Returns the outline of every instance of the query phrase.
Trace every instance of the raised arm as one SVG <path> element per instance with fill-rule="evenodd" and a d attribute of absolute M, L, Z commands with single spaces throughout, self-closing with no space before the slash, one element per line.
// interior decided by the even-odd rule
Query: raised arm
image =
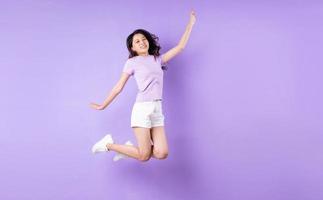
<path fill-rule="evenodd" d="M 121 92 L 124 87 L 130 76 L 129 74 L 123 72 L 118 82 L 117 83 L 110 92 L 108 96 L 101 105 L 95 103 L 91 103 L 91 107 L 95 109 L 102 110 L 106 108 L 115 98 Z"/>
<path fill-rule="evenodd" d="M 190 19 L 185 31 L 178 44 L 174 47 L 168 51 L 164 54 L 163 53 L 162 60 L 163 62 L 167 62 L 170 60 L 182 51 L 185 47 L 190 36 L 190 34 L 195 23 L 196 19 L 195 12 L 193 11 L 191 11 L 190 15 Z"/>

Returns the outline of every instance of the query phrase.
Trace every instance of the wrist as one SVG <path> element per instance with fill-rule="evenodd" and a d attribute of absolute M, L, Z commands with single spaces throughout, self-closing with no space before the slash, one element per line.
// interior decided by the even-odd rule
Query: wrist
<path fill-rule="evenodd" d="M 106 105 L 105 103 L 101 105 L 101 108 L 104 109 L 108 106 Z"/>

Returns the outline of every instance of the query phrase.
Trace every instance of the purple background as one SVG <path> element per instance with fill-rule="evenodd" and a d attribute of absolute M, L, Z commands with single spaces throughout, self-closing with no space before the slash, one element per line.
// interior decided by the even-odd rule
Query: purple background
<path fill-rule="evenodd" d="M 0 199 L 7 200 L 132 199 L 172 199 L 263 200 L 323 200 L 323 122 L 322 66 L 323 36 L 323 1 L 317 1 L 195 1 L 55 1 L 8 1 L 0 0 L 0 50 L 1 82 L 0 143 L 1 151 L 0 180 L 1 178 Z M 146 163 L 141 163 L 134 160 L 112 161 L 113 153 L 92 155 L 90 150 L 92 145 L 107 133 L 112 133 L 116 142 L 122 143 L 129 139 L 136 142 L 130 126 L 130 115 L 136 92 L 136 86 L 133 77 L 120 95 L 105 111 L 95 111 L 88 106 L 90 102 L 101 103 L 118 80 L 128 55 L 124 39 L 135 29 L 144 28 L 159 36 L 163 53 L 177 44 L 185 29 L 191 7 L 197 12 L 197 21 L 185 50 L 169 63 L 169 70 L 165 73 L 164 108 L 170 152 L 168 159 L 162 161 L 153 159 Z"/>

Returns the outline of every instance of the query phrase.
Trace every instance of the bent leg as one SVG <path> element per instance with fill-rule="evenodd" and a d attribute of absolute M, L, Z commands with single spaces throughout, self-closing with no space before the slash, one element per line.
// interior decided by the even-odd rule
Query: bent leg
<path fill-rule="evenodd" d="M 132 146 L 128 145 L 114 144 L 109 144 L 108 143 L 107 148 L 110 150 L 126 155 L 132 158 L 137 159 L 139 158 L 139 151 L 137 147 Z"/>
<path fill-rule="evenodd" d="M 147 161 L 150 159 L 151 155 L 152 148 L 151 143 L 150 129 L 148 128 L 134 127 L 133 129 L 136 136 L 138 145 L 139 153 L 139 160 L 142 161 Z"/>
<path fill-rule="evenodd" d="M 165 133 L 164 126 L 159 126 L 157 127 L 152 127 L 151 131 L 153 143 L 153 157 L 159 159 L 163 159 L 167 158 L 168 154 L 168 149 L 167 138 Z"/>
<path fill-rule="evenodd" d="M 151 156 L 151 150 L 150 133 L 150 129 L 148 128 L 143 128 L 137 127 L 133 129 L 137 139 L 138 147 L 126 145 L 116 144 L 108 144 L 107 147 L 108 149 L 119 153 L 124 154 L 132 158 L 142 161 L 148 161 Z"/>

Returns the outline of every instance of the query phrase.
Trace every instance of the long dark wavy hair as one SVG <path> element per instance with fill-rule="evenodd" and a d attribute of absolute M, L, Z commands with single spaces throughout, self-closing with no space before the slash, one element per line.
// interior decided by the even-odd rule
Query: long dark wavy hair
<path fill-rule="evenodd" d="M 155 59 L 160 55 L 159 51 L 161 48 L 161 47 L 158 42 L 159 40 L 159 39 L 156 35 L 149 32 L 143 29 L 137 29 L 128 36 L 127 39 L 126 44 L 127 42 L 127 48 L 129 52 L 129 58 L 131 58 L 139 55 L 134 51 L 131 49 L 134 35 L 139 33 L 145 36 L 149 43 L 149 47 L 148 52 L 149 55 L 153 55 Z M 166 70 L 168 66 L 164 65 L 162 67 L 163 70 Z"/>

